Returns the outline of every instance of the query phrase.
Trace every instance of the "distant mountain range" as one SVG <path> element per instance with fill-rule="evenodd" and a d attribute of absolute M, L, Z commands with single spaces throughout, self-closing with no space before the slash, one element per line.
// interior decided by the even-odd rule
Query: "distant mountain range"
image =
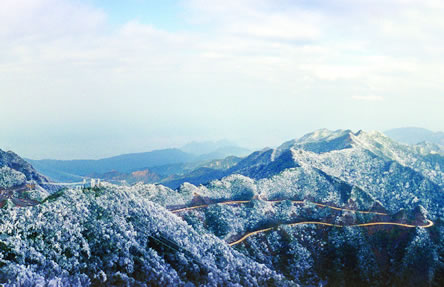
<path fill-rule="evenodd" d="M 244 156 L 250 153 L 251 151 L 245 148 L 239 146 L 232 142 L 225 140 L 222 140 L 213 142 L 212 141 L 198 142 L 192 142 L 185 145 L 180 148 L 182 151 L 193 154 L 202 156 L 203 155 L 219 154 L 219 156 L 225 156 L 229 155 L 238 156 Z"/>
<path fill-rule="evenodd" d="M 73 286 L 323 286 L 441 286 L 444 278 L 444 155 L 425 144 L 409 145 L 400 143 L 379 132 L 322 129 L 284 143 L 278 147 L 256 151 L 243 158 L 234 156 L 202 163 L 172 163 L 140 171 L 126 171 L 126 180 L 130 177 L 156 181 L 164 184 L 135 184 L 131 186 L 117 185 L 104 182 L 101 187 L 63 190 L 48 196 L 48 192 L 36 190 L 31 198 L 42 203 L 30 208 L 12 208 L 9 203 L 0 209 L 0 284 L 19 286 L 50 285 Z M 0 188 L 20 183 L 39 175 L 14 153 L 8 153 L 0 166 Z M 172 174 L 158 179 L 153 171 Z M 119 178 L 123 173 L 106 173 L 109 178 Z M 162 160 L 151 155 L 148 158 L 157 164 Z M 121 161 L 134 159 L 123 156 Z"/>
<path fill-rule="evenodd" d="M 54 160 L 50 159 L 40 160 L 25 159 L 31 164 L 41 173 L 56 181 L 78 181 L 85 177 L 93 177 L 117 181 L 126 180 L 131 183 L 141 180 L 148 183 L 157 181 L 173 174 L 179 174 L 205 164 L 210 161 L 217 159 L 222 159 L 229 156 L 246 156 L 249 152 L 247 149 L 239 147 L 227 141 L 221 141 L 217 142 L 193 142 L 183 147 L 184 151 L 180 149 L 171 149 L 155 150 L 150 152 L 127 154 L 96 160 Z M 137 176 L 143 174 L 150 174 L 150 176 Z"/>
<path fill-rule="evenodd" d="M 434 132 L 423 128 L 413 127 L 407 127 L 403 128 L 398 128 L 390 130 L 383 132 L 388 136 L 395 140 L 403 143 L 412 144 L 417 144 L 423 142 L 427 142 L 436 144 L 440 145 L 444 148 L 444 132 Z"/>
<path fill-rule="evenodd" d="M 232 174 L 240 174 L 257 180 L 270 177 L 290 168 L 296 168 L 306 165 L 312 166 L 328 174 L 339 176 L 342 169 L 344 173 L 349 170 L 355 173 L 346 176 L 355 179 L 365 174 L 372 179 L 377 175 L 365 165 L 369 162 L 378 162 L 377 171 L 384 173 L 388 169 L 383 165 L 393 164 L 393 168 L 399 169 L 406 178 L 419 176 L 428 178 L 427 184 L 433 185 L 444 182 L 444 156 L 424 149 L 422 145 L 416 146 L 410 146 L 397 143 L 378 131 L 368 133 L 361 131 L 354 133 L 349 130 L 330 131 L 326 130 L 319 130 L 297 139 L 289 141 L 274 149 L 266 149 L 255 152 L 224 169 L 214 169 L 208 168 L 182 175 L 179 180 L 167 181 L 161 183 L 172 188 L 177 188 L 186 181 L 195 184 L 205 184 L 213 180 L 219 179 Z M 365 187 L 368 183 L 364 180 L 358 184 Z M 374 191 L 375 195 L 379 193 L 378 189 Z M 429 169 L 435 171 L 430 174 Z M 436 198 L 442 196 L 437 193 Z M 428 171 L 423 171 L 425 166 Z M 432 189 L 439 189 L 437 186 Z M 406 166 L 411 166 L 407 170 Z"/>

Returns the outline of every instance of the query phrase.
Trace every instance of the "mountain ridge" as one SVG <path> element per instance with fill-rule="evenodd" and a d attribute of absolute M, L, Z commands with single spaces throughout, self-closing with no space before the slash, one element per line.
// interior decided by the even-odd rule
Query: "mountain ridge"
<path fill-rule="evenodd" d="M 428 151 L 421 147 L 404 145 L 395 142 L 383 134 L 377 131 L 365 132 L 361 130 L 355 133 L 350 130 L 343 130 L 331 131 L 324 129 L 305 135 L 299 139 L 290 140 L 284 143 L 275 149 L 267 148 L 260 151 L 255 151 L 248 156 L 240 160 L 238 163 L 222 172 L 220 170 L 211 174 L 211 170 L 204 176 L 207 178 L 219 179 L 223 176 L 235 173 L 248 174 L 256 173 L 255 178 L 261 177 L 260 172 L 260 168 L 264 169 L 268 165 L 279 159 L 279 162 L 274 163 L 276 173 L 285 168 L 292 167 L 296 167 L 297 163 L 292 158 L 287 156 L 285 160 L 279 157 L 283 153 L 292 150 L 297 153 L 298 150 L 312 152 L 321 156 L 326 153 L 345 152 L 355 150 L 367 150 L 376 156 L 388 160 L 393 160 L 398 162 L 403 165 L 409 165 L 419 170 L 421 164 L 425 164 L 432 168 L 433 163 L 443 160 L 442 156 L 432 153 L 425 153 Z M 436 175 L 441 181 L 444 177 L 444 165 L 439 165 L 439 169 Z M 174 188 L 178 188 L 177 179 L 174 184 L 170 184 L 166 181 L 162 183 Z M 198 179 L 193 179 L 192 183 L 205 183 L 204 181 L 200 182 Z M 182 181 L 188 181 L 186 173 L 182 178 Z M 422 159 L 430 159 L 426 163 Z M 281 169 L 278 168 L 280 163 Z"/>
<path fill-rule="evenodd" d="M 23 285 L 39 282 L 63 286 L 78 285 L 140 286 L 144 284 L 172 286 L 225 286 L 230 284 L 260 286 L 349 286 L 438 286 L 444 279 L 444 203 L 443 156 L 414 146 L 400 144 L 379 133 L 347 130 L 323 130 L 297 140 L 289 141 L 274 149 L 268 148 L 251 153 L 248 157 L 210 163 L 193 170 L 197 183 L 193 184 L 180 177 L 175 189 L 159 184 L 138 183 L 131 186 L 121 186 L 103 182 L 99 187 L 63 190 L 43 199 L 48 194 L 36 190 L 33 197 L 41 203 L 31 208 L 15 208 L 7 205 L 0 210 L 0 248 L 5 255 L 0 257 L 0 283 Z M 148 172 L 139 172 L 135 176 L 153 176 Z M 0 169 L 1 176 L 15 176 L 4 172 Z M 217 171 L 219 178 L 210 178 Z M 198 183 L 205 176 L 205 184 Z"/>
<path fill-rule="evenodd" d="M 18 172 L 22 173 L 25 177 L 27 181 L 33 181 L 39 184 L 42 184 L 48 182 L 48 179 L 40 174 L 34 169 L 32 165 L 27 162 L 15 153 L 11 151 L 6 152 L 0 149 L 0 168 L 7 168 L 15 170 Z"/>
<path fill-rule="evenodd" d="M 132 153 L 119 155 L 102 159 L 88 160 L 61 160 L 45 159 L 41 160 L 25 159 L 30 163 L 41 173 L 46 175 L 56 181 L 78 181 L 86 177 L 99 177 L 107 173 L 114 172 L 120 172 L 123 179 L 127 174 L 137 171 L 141 171 L 149 169 L 159 170 L 160 174 L 155 175 L 160 179 L 171 174 L 164 168 L 165 174 L 162 173 L 162 167 L 170 166 L 171 170 L 176 170 L 180 173 L 187 169 L 192 169 L 194 166 L 203 165 L 210 161 L 218 159 L 222 159 L 228 156 L 234 156 L 245 155 L 249 150 L 235 145 L 230 142 L 221 141 L 217 143 L 207 142 L 203 143 L 204 147 L 200 152 L 193 153 L 187 152 L 177 148 L 155 150 L 148 152 Z M 188 148 L 192 150 L 201 147 L 200 143 L 196 142 L 188 145 Z"/>

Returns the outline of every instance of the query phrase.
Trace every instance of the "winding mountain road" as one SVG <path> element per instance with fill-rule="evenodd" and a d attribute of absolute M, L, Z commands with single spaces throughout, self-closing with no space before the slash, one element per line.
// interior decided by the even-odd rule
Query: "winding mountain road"
<path fill-rule="evenodd" d="M 315 205 L 319 207 L 323 207 L 341 211 L 347 211 L 357 213 L 369 214 L 382 215 L 388 215 L 385 213 L 369 211 L 353 210 L 354 209 L 341 208 L 324 204 L 309 201 L 305 200 L 306 201 L 294 200 L 290 200 L 292 203 L 297 204 L 303 204 L 310 203 Z M 194 209 L 205 208 L 212 205 L 218 204 L 227 205 L 242 204 L 251 202 L 253 199 L 249 200 L 227 201 L 208 204 L 194 206 L 183 208 L 178 209 L 170 210 L 171 212 L 175 213 L 192 210 Z M 261 200 L 272 203 L 278 203 L 286 200 L 287 199 L 277 200 L 271 200 L 261 199 Z"/>
<path fill-rule="evenodd" d="M 184 211 L 187 211 L 195 209 L 205 208 L 211 205 L 219 204 L 226 205 L 230 205 L 247 203 L 251 202 L 251 200 L 247 200 L 245 201 L 229 201 L 213 203 L 209 204 L 193 206 L 189 207 L 172 210 L 170 210 L 171 212 L 176 213 Z"/>
<path fill-rule="evenodd" d="M 364 227 L 380 225 L 390 225 L 403 227 L 408 228 L 414 228 L 419 227 L 424 228 L 428 228 L 434 225 L 432 221 L 427 219 L 427 225 L 415 225 L 392 222 L 374 222 L 358 224 L 346 225 L 341 225 L 329 223 L 314 221 L 305 221 L 287 224 L 283 224 L 273 227 L 258 230 L 247 233 L 239 239 L 233 242 L 229 243 L 229 246 L 233 246 L 238 244 L 242 242 L 248 238 L 257 234 L 263 233 L 271 230 L 279 226 L 292 226 L 308 224 L 321 225 L 325 226 L 341 228 L 348 227 Z M 307 201 L 291 200 L 292 203 L 297 204 L 301 204 L 310 203 L 323 208 L 329 208 L 334 210 L 345 211 L 356 213 L 368 214 L 383 215 L 387 215 L 386 213 L 370 211 L 355 210 L 346 208 L 341 208 L 324 204 L 313 202 Z M 217 204 L 227 205 L 242 204 L 251 202 L 253 200 L 239 200 L 237 201 L 227 201 L 208 204 L 194 206 L 171 210 L 171 212 L 176 213 L 202 208 Z M 284 201 L 285 200 L 268 200 L 260 199 L 267 202 L 276 203 Z"/>
<path fill-rule="evenodd" d="M 278 225 L 281 226 L 292 226 L 308 224 L 322 225 L 326 226 L 342 228 L 347 227 L 363 227 L 381 225 L 392 225 L 404 227 L 409 228 L 415 228 L 417 227 L 428 228 L 434 225 L 432 221 L 427 219 L 427 225 L 418 226 L 414 225 L 398 223 L 390 222 L 376 222 L 360 224 L 346 225 L 340 225 L 328 223 L 313 221 L 306 221 L 294 223 Z M 257 234 L 266 232 L 271 230 L 276 227 L 269 228 L 253 231 L 246 234 L 238 240 L 235 241 L 228 244 L 229 246 L 233 246 L 239 244 L 245 240 L 249 237 Z"/>

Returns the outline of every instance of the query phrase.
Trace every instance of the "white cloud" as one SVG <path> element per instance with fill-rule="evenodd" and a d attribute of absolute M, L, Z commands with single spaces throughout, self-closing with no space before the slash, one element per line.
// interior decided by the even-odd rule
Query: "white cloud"
<path fill-rule="evenodd" d="M 97 32 L 97 29 L 105 23 L 106 18 L 105 14 L 101 11 L 74 1 L 58 0 L 3 0 L 1 5 L 0 14 L 0 37 L 13 41 L 22 40 L 34 41 L 41 40 L 51 41 L 55 38 L 66 37 L 72 37 L 73 35 L 88 34 Z"/>
<path fill-rule="evenodd" d="M 0 121 L 14 124 L 16 131 L 25 132 L 43 126 L 60 129 L 64 126 L 100 128 L 110 124 L 125 135 L 137 129 L 166 138 L 170 135 L 154 131 L 156 126 L 171 130 L 171 137 L 183 138 L 192 133 L 227 133 L 226 137 L 241 138 L 256 126 L 277 126 L 314 116 L 308 107 L 324 112 L 326 117 L 338 107 L 345 96 L 357 105 L 362 101 L 384 101 L 389 103 L 402 98 L 407 108 L 418 107 L 417 94 L 421 94 L 423 107 L 433 102 L 432 110 L 442 104 L 443 59 L 442 55 L 444 26 L 443 9 L 441 1 L 361 0 L 311 1 L 306 7 L 287 0 L 235 0 L 215 1 L 193 0 L 186 1 L 188 21 L 198 29 L 167 31 L 154 25 L 131 21 L 117 28 L 109 23 L 109 16 L 98 8 L 68 0 L 4 0 L 0 12 L 0 88 Z M 256 138 L 265 133 L 256 127 L 257 133 L 248 138 Z M 320 116 L 312 125 L 324 125 Z M 281 136 L 284 140 L 287 132 L 282 128 Z M 328 103 L 325 111 L 318 107 Z M 144 142 L 155 141 L 145 137 Z"/>
<path fill-rule="evenodd" d="M 318 27 L 314 23 L 310 23 L 309 17 L 301 15 L 281 15 L 263 15 L 254 21 L 241 23 L 243 22 L 230 25 L 230 29 L 233 34 L 238 34 L 242 36 L 249 36 L 272 40 L 295 41 L 301 41 L 314 40 L 318 38 L 320 34 Z"/>
<path fill-rule="evenodd" d="M 352 99 L 360 101 L 377 102 L 383 101 L 384 99 L 384 97 L 376 95 L 354 95 L 356 96 L 352 96 Z"/>

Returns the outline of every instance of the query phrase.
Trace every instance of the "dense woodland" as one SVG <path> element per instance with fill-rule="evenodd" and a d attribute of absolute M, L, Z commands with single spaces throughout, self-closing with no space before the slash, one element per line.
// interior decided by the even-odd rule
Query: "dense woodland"
<path fill-rule="evenodd" d="M 410 146 L 397 143 L 378 133 L 321 130 L 273 149 L 256 152 L 227 168 L 221 177 L 201 186 L 183 182 L 177 190 L 154 184 L 136 184 L 132 186 L 122 186 L 106 183 L 94 188 L 51 190 L 43 177 L 38 178 L 16 158 L 12 166 L 13 154 L 1 157 L 0 187 L 6 189 L 31 181 L 40 181 L 39 187 L 22 195 L 42 202 L 36 206 L 16 207 L 9 199 L 0 212 L 0 282 L 7 286 L 164 286 L 441 286 L 444 281 L 444 157 L 441 150 L 422 145 Z M 435 224 L 429 228 L 386 225 L 358 227 L 352 225 L 373 222 L 393 222 L 425 227 L 429 219 Z M 249 232 L 270 228 L 265 232 L 256 234 L 233 246 L 228 245 Z M 293 226 L 289 224 L 303 221 L 323 222 L 345 227 L 306 224 Z M 173 210 L 198 205 L 203 207 L 177 212 Z M 340 210 L 320 206 L 316 202 L 344 209 Z M 241 200 L 243 203 L 223 204 L 232 200 Z M 353 210 L 370 211 L 375 213 L 358 213 Z"/>

